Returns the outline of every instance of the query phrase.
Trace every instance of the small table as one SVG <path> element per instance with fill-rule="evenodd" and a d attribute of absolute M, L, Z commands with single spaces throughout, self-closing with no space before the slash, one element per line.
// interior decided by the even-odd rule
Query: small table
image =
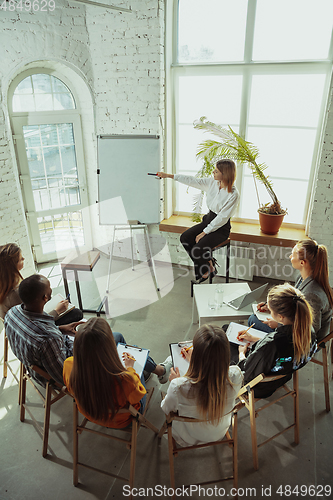
<path fill-rule="evenodd" d="M 71 270 L 74 271 L 74 275 L 79 306 L 79 308 L 82 312 L 91 313 L 95 313 L 99 317 L 101 313 L 105 315 L 105 312 L 101 310 L 104 305 L 107 309 L 107 297 L 104 298 L 96 310 L 84 309 L 82 302 L 80 287 L 78 275 L 78 271 L 92 271 L 100 257 L 100 251 L 89 251 L 78 255 L 76 251 L 72 251 L 61 263 L 61 267 L 64 284 L 65 291 L 65 295 L 68 296 L 69 292 L 67 277 L 67 271 Z"/>
<path fill-rule="evenodd" d="M 248 283 L 223 283 L 219 284 L 206 284 L 194 285 L 194 298 L 192 312 L 192 323 L 194 323 L 195 311 L 196 310 L 200 328 L 202 324 L 209 322 L 209 320 L 238 321 L 236 320 L 247 319 L 253 312 L 252 306 L 251 304 L 239 310 L 234 309 L 228 305 L 224 304 L 220 307 L 213 310 L 208 307 L 208 298 L 215 293 L 216 286 L 222 287 L 224 298 L 239 290 L 241 292 L 245 293 L 251 291 Z"/>

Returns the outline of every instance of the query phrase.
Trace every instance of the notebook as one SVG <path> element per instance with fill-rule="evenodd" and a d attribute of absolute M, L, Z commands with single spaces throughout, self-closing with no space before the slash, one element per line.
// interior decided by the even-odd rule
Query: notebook
<path fill-rule="evenodd" d="M 121 343 L 117 343 L 117 349 L 119 357 L 124 367 L 125 367 L 123 360 L 123 353 L 127 353 L 136 359 L 133 367 L 141 379 L 141 376 L 149 354 L 149 350 L 134 346 Z"/>
<path fill-rule="evenodd" d="M 257 303 L 253 303 L 255 304 L 252 304 L 253 311 L 257 318 L 261 321 L 265 321 L 268 319 L 266 318 L 273 319 L 269 312 L 261 312 L 257 310 Z"/>
<path fill-rule="evenodd" d="M 189 339 L 189 341 L 174 343 L 169 344 L 171 354 L 174 368 L 178 367 L 180 374 L 180 376 L 184 376 L 187 371 L 189 367 L 189 361 L 183 358 L 182 354 L 181 356 L 181 351 L 183 347 L 189 347 L 193 345 L 193 341 Z"/>
<path fill-rule="evenodd" d="M 51 298 L 45 305 L 43 310 L 47 313 L 49 313 L 53 310 L 54 310 L 58 303 L 65 299 L 62 295 L 58 293 L 52 297 Z M 74 305 L 69 302 L 67 310 L 60 314 L 59 315 L 60 318 L 75 308 L 75 305 Z"/>
<path fill-rule="evenodd" d="M 227 338 L 228 336 L 229 341 L 235 344 L 244 346 L 249 342 L 241 341 L 237 340 L 237 336 L 240 331 L 245 330 L 249 328 L 244 325 L 242 325 L 237 323 L 231 322 L 228 327 L 226 332 Z M 264 338 L 267 334 L 268 333 L 255 329 L 253 326 L 249 332 L 249 333 L 254 336 L 260 338 Z M 250 341 L 250 345 L 254 344 Z"/>

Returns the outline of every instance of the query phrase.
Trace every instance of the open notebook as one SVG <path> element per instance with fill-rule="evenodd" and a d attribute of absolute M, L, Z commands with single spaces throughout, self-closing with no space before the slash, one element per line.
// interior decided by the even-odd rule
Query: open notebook
<path fill-rule="evenodd" d="M 123 365 L 125 366 L 123 359 L 123 353 L 127 353 L 136 359 L 133 368 L 138 374 L 140 378 L 141 376 L 149 354 L 149 350 L 134 346 L 121 343 L 117 343 L 117 349 L 119 357 Z"/>
<path fill-rule="evenodd" d="M 58 303 L 66 299 L 59 293 L 55 295 L 45 304 L 44 309 L 45 313 L 49 313 L 53 310 L 54 310 Z M 69 302 L 67 310 L 60 314 L 59 315 L 60 318 L 75 308 L 75 305 L 74 305 Z"/>
<path fill-rule="evenodd" d="M 169 344 L 171 354 L 174 368 L 178 367 L 180 374 L 180 376 L 184 376 L 187 371 L 189 367 L 189 363 L 186 359 L 185 360 L 181 354 L 181 349 L 184 347 L 188 347 L 192 346 L 193 342 L 194 341 L 191 340 L 187 341 Z"/>
<path fill-rule="evenodd" d="M 231 322 L 228 327 L 226 332 L 227 338 L 228 336 L 229 341 L 235 344 L 244 346 L 248 343 L 246 342 L 237 340 L 237 336 L 240 331 L 249 329 L 248 327 L 244 325 L 232 322 Z M 256 329 L 253 327 L 249 330 L 249 334 L 253 335 L 254 337 L 263 338 L 267 335 L 267 333 Z M 252 343 L 249 344 L 253 344 L 253 341 Z"/>

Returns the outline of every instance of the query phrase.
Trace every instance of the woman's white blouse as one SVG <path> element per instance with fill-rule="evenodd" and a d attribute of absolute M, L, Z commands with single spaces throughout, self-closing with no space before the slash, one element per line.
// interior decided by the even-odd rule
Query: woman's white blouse
<path fill-rule="evenodd" d="M 177 443 L 182 446 L 201 444 L 222 439 L 230 426 L 232 413 L 231 412 L 235 404 L 235 399 L 237 394 L 242 386 L 243 378 L 242 372 L 238 366 L 229 366 L 229 377 L 232 384 L 227 386 L 227 395 L 225 405 L 225 414 L 219 421 L 217 425 L 209 423 L 193 423 L 173 421 L 172 426 L 172 434 Z M 195 398 L 189 398 L 188 393 L 193 383 L 186 377 L 179 377 L 171 381 L 166 395 L 161 404 L 162 409 L 166 415 L 171 411 L 178 411 L 179 415 L 200 419 L 203 419 L 198 410 Z"/>
<path fill-rule="evenodd" d="M 207 207 L 213 212 L 217 214 L 216 218 L 202 231 L 208 234 L 216 230 L 225 225 L 235 212 L 239 199 L 239 193 L 235 185 L 234 187 L 233 185 L 231 193 L 228 193 L 227 188 L 220 189 L 219 185 L 219 181 L 217 181 L 212 178 L 199 178 L 178 174 L 174 174 L 174 180 L 206 192 L 206 199 Z"/>

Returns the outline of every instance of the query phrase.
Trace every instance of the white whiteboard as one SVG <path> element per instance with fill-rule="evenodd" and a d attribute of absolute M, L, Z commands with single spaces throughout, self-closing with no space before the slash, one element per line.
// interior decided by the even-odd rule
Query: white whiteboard
<path fill-rule="evenodd" d="M 100 135 L 98 139 L 98 168 L 99 216 L 100 224 L 111 224 L 118 225 L 139 222 L 143 224 L 159 223 L 161 219 L 160 211 L 161 181 L 153 176 L 147 176 L 148 172 L 155 173 L 160 170 L 161 160 L 160 136 L 144 135 Z"/>

